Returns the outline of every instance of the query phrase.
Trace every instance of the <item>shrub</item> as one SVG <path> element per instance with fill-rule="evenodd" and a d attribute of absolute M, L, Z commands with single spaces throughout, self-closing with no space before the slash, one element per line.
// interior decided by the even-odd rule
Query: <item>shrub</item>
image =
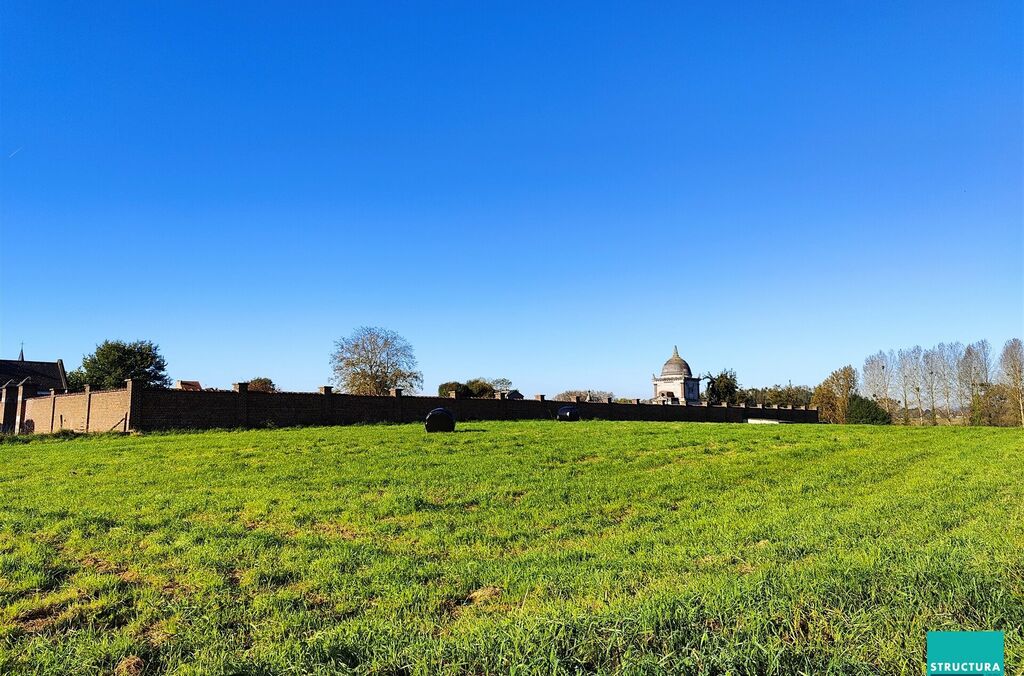
<path fill-rule="evenodd" d="M 849 399 L 846 422 L 850 424 L 864 424 L 887 425 L 892 423 L 891 415 L 881 406 L 873 400 L 862 396 L 858 394 L 852 394 Z"/>

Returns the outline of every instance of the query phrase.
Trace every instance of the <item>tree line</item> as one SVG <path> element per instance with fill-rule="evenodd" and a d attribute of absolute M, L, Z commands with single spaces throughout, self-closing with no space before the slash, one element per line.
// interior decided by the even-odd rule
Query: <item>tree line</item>
<path fill-rule="evenodd" d="M 870 405 L 894 423 L 910 425 L 935 425 L 944 424 L 1024 426 L 1024 346 L 1019 338 L 1007 340 L 997 359 L 987 339 L 966 345 L 958 342 L 944 343 L 924 349 L 919 346 L 879 352 L 868 356 L 859 372 L 850 364 L 834 371 L 814 390 L 812 401 L 818 407 L 822 421 L 837 423 L 854 422 L 859 411 Z"/>
<path fill-rule="evenodd" d="M 499 392 L 509 393 L 513 392 L 511 379 L 505 378 L 491 378 L 477 377 L 464 382 L 450 381 L 441 384 L 438 388 L 438 397 L 449 397 L 453 392 L 460 398 L 492 398 Z"/>
<path fill-rule="evenodd" d="M 1024 345 L 1019 337 L 1006 341 L 997 358 L 988 340 L 982 340 L 966 345 L 958 342 L 942 343 L 930 348 L 916 346 L 896 350 L 880 351 L 867 357 L 862 368 L 861 392 L 875 401 L 900 423 L 927 425 L 958 423 L 976 425 L 1024 425 Z"/>

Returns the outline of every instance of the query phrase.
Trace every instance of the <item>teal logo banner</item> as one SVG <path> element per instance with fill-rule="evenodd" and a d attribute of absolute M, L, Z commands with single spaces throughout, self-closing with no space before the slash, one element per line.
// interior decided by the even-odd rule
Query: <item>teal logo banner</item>
<path fill-rule="evenodd" d="M 1004 673 L 1004 634 L 1000 631 L 988 631 L 984 632 L 927 632 L 927 674 L 955 674 L 961 676 L 981 676 Z"/>

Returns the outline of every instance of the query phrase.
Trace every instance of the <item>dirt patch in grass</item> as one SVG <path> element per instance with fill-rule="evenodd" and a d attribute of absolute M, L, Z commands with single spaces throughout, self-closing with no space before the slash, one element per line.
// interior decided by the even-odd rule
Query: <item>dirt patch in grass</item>
<path fill-rule="evenodd" d="M 65 608 L 65 604 L 61 603 L 54 603 L 34 608 L 17 615 L 14 619 L 15 626 L 25 633 L 33 634 L 40 633 L 44 631 L 58 622 Z"/>
<path fill-rule="evenodd" d="M 87 555 L 79 560 L 82 566 L 104 574 L 111 574 L 123 576 L 126 572 L 124 568 L 107 560 L 94 555 Z"/>
<path fill-rule="evenodd" d="M 502 589 L 496 586 L 485 586 L 470 593 L 465 600 L 465 605 L 482 605 L 488 603 L 501 597 L 503 592 Z"/>
<path fill-rule="evenodd" d="M 143 673 L 145 666 L 145 662 L 139 656 L 131 655 L 122 659 L 116 666 L 114 672 L 114 676 L 138 676 Z"/>

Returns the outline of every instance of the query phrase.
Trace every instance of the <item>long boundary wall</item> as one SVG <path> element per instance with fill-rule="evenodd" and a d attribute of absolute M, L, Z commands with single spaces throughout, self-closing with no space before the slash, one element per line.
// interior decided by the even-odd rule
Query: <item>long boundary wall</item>
<path fill-rule="evenodd" d="M 129 380 L 125 389 L 76 393 L 34 397 L 19 387 L 4 388 L 0 402 L 0 426 L 5 432 L 48 433 L 61 431 L 92 432 L 317 425 L 341 425 L 371 422 L 420 422 L 432 408 L 444 407 L 454 412 L 458 421 L 487 420 L 552 419 L 566 402 L 549 400 L 538 394 L 534 399 L 469 399 L 405 396 L 398 389 L 390 396 L 363 396 L 333 393 L 330 387 L 322 387 L 318 393 L 275 393 L 249 392 L 246 383 L 236 384 L 234 391 L 190 391 L 144 388 Z M 635 421 L 743 422 L 754 419 L 793 423 L 818 423 L 818 409 L 799 407 L 700 405 L 694 406 L 646 404 L 576 401 L 581 418 Z"/>

